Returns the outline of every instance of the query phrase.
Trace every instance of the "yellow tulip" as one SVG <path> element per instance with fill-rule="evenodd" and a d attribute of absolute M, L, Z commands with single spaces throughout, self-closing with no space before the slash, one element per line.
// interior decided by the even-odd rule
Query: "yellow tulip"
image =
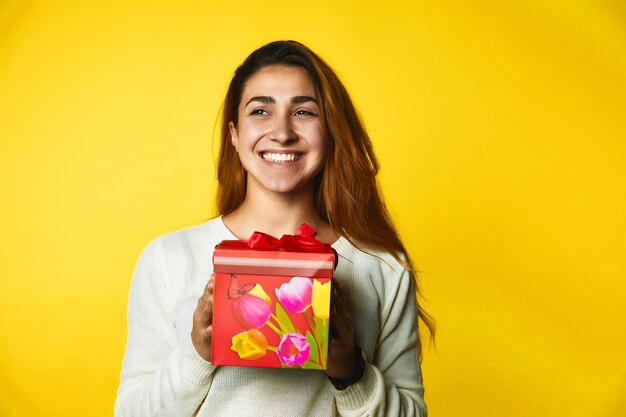
<path fill-rule="evenodd" d="M 240 358 L 246 360 L 253 360 L 258 359 L 264 356 L 268 347 L 267 340 L 264 334 L 257 329 L 251 329 L 233 336 L 231 340 L 232 342 L 231 350 L 237 352 Z"/>
<path fill-rule="evenodd" d="M 271 301 L 267 293 L 266 293 L 261 285 L 257 283 L 248 293 L 264 300 L 269 304 L 271 304 Z"/>
<path fill-rule="evenodd" d="M 321 319 L 329 319 L 330 304 L 331 284 L 331 280 L 323 284 L 319 280 L 314 280 L 313 284 L 312 295 L 312 305 L 313 311 L 315 316 Z"/>

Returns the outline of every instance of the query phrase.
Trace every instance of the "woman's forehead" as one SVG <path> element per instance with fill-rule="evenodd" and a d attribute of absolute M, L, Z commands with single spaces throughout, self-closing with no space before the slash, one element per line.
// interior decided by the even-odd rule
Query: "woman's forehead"
<path fill-rule="evenodd" d="M 251 97 L 271 97 L 276 101 L 284 99 L 290 99 L 297 96 L 308 96 L 316 98 L 315 88 L 309 74 L 304 68 L 297 66 L 271 65 L 261 69 L 254 74 L 246 81 L 242 94 L 241 104 L 245 105 Z"/>

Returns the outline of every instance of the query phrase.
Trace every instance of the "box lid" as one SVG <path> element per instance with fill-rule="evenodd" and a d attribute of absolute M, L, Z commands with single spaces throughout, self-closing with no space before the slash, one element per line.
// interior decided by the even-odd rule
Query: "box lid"
<path fill-rule="evenodd" d="M 276 250 L 257 250 L 249 248 L 228 246 L 228 244 L 219 244 L 216 248 L 213 256 L 214 272 L 219 273 L 230 273 L 292 276 L 325 277 L 331 278 L 335 264 L 335 253 L 301 252 L 291 252 Z"/>

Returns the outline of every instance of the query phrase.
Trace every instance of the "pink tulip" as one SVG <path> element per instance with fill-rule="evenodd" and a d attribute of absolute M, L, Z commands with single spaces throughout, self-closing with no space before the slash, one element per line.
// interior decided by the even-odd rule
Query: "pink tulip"
<path fill-rule="evenodd" d="M 282 338 L 277 348 L 276 353 L 280 362 L 289 366 L 297 365 L 302 366 L 309 356 L 310 352 L 310 344 L 306 342 L 306 337 L 298 333 L 287 333 Z"/>
<path fill-rule="evenodd" d="M 267 321 L 271 313 L 270 305 L 263 299 L 248 293 L 235 300 L 232 305 L 234 316 L 245 328 L 261 328 Z"/>
<path fill-rule="evenodd" d="M 284 283 L 277 289 L 275 291 L 277 297 L 286 312 L 291 313 L 299 313 L 304 311 L 311 305 L 312 295 L 312 284 L 310 279 L 305 277 L 293 277 L 288 283 Z"/>

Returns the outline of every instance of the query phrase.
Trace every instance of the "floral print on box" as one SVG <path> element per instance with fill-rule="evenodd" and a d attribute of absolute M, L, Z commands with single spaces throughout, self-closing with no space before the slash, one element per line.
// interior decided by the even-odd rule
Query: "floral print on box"
<path fill-rule="evenodd" d="M 315 278 L 301 277 L 293 277 L 286 283 L 275 289 L 277 300 L 273 306 L 270 298 L 259 283 L 240 285 L 235 274 L 231 274 L 231 280 L 227 297 L 234 300 L 232 304 L 233 315 L 241 325 L 248 329 L 232 337 L 231 350 L 237 353 L 240 359 L 251 361 L 261 358 L 270 352 L 274 353 L 283 367 L 298 367 L 304 369 L 326 369 L 328 334 L 328 324 L 330 305 L 330 290 L 331 282 L 322 283 Z M 265 335 L 260 331 L 265 325 L 281 338 L 277 346 L 270 346 Z M 291 322 L 295 315 L 304 315 L 309 329 L 299 329 Z"/>

